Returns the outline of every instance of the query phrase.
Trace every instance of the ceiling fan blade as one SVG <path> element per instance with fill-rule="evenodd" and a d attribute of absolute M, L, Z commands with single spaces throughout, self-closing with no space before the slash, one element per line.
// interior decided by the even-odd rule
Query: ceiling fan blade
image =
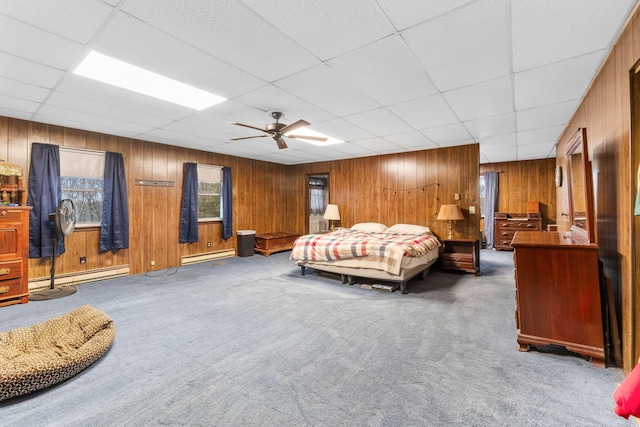
<path fill-rule="evenodd" d="M 279 148 L 279 149 L 283 149 L 288 148 L 287 145 L 282 137 L 283 136 L 277 135 L 273 137 L 273 138 L 276 142 Z"/>
<path fill-rule="evenodd" d="M 259 138 L 269 136 L 267 135 L 260 135 L 256 136 L 242 137 L 234 138 L 229 139 L 231 140 L 242 140 L 246 139 Z"/>
<path fill-rule="evenodd" d="M 252 129 L 267 133 L 270 133 L 265 129 L 264 129 L 256 127 L 249 125 L 236 122 L 228 122 L 231 124 L 249 128 Z"/>
<path fill-rule="evenodd" d="M 325 142 L 329 139 L 325 137 L 314 136 L 308 135 L 296 135 L 288 134 L 287 137 L 297 139 L 303 139 L 315 141 Z"/>
<path fill-rule="evenodd" d="M 299 120 L 295 122 L 286 126 L 280 130 L 280 134 L 285 134 L 301 127 L 304 127 L 309 125 L 310 123 L 304 120 Z"/>

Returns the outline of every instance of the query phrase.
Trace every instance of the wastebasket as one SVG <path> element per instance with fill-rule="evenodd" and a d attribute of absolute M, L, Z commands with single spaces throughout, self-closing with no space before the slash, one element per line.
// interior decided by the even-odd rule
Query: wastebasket
<path fill-rule="evenodd" d="M 254 252 L 256 230 L 237 230 L 237 237 L 238 257 L 244 257 L 253 256 Z"/>

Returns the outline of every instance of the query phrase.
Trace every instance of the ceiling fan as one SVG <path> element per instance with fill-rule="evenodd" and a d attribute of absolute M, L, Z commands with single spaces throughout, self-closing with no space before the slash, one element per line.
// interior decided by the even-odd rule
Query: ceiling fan
<path fill-rule="evenodd" d="M 236 122 L 230 122 L 230 124 L 241 126 L 260 131 L 265 133 L 267 135 L 260 135 L 236 138 L 232 138 L 231 140 L 239 140 L 271 136 L 276 142 L 280 150 L 288 147 L 287 146 L 283 138 L 284 135 L 290 138 L 302 139 L 325 142 L 328 138 L 308 135 L 299 135 L 289 134 L 294 130 L 303 127 L 308 126 L 310 123 L 304 120 L 299 120 L 288 125 L 278 122 L 284 115 L 284 113 L 280 111 L 273 111 L 269 114 L 277 121 L 274 123 L 268 124 L 265 129 L 260 128 L 249 125 Z"/>

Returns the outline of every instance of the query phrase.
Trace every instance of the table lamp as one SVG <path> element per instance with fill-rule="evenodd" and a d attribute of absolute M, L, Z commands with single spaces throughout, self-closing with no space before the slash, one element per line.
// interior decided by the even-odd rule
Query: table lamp
<path fill-rule="evenodd" d="M 324 213 L 323 218 L 329 220 L 329 227 L 333 232 L 333 228 L 331 222 L 332 221 L 336 220 L 340 221 L 340 216 L 338 206 L 334 204 L 328 204 Z"/>
<path fill-rule="evenodd" d="M 450 204 L 448 205 L 442 205 L 437 216 L 437 220 L 442 220 L 447 221 L 449 226 L 449 230 L 448 239 L 453 239 L 454 235 L 453 231 L 454 227 L 454 222 L 458 220 L 464 220 L 464 216 L 458 204 Z"/>

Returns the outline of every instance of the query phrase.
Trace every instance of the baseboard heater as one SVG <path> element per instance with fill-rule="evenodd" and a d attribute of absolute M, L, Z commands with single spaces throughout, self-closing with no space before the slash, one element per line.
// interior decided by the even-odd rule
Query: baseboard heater
<path fill-rule="evenodd" d="M 182 266 L 190 264 L 208 261 L 217 259 L 233 257 L 236 256 L 235 248 L 223 250 L 192 255 L 181 256 L 181 264 Z"/>
<path fill-rule="evenodd" d="M 121 265 L 119 266 L 109 267 L 78 272 L 55 275 L 55 287 L 68 286 L 83 283 L 130 275 L 129 274 L 129 265 Z M 44 289 L 50 287 L 51 281 L 50 275 L 49 277 L 30 278 L 28 286 L 30 292 Z"/>

